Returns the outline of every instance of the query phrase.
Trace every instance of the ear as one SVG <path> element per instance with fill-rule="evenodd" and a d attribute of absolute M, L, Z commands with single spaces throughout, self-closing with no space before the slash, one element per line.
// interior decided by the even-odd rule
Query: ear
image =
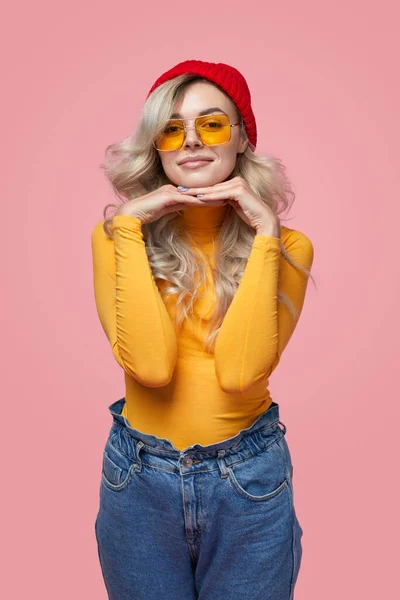
<path fill-rule="evenodd" d="M 247 138 L 248 137 L 243 138 L 243 132 L 241 131 L 240 141 L 238 147 L 238 153 L 240 153 L 240 154 L 245 152 L 248 146 L 249 142 Z"/>
<path fill-rule="evenodd" d="M 240 142 L 238 149 L 238 154 L 244 153 L 246 150 L 248 146 L 248 140 L 244 140 Z"/>

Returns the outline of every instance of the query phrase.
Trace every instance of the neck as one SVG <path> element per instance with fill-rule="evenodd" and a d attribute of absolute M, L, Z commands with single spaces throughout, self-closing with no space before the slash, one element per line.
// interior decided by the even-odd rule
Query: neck
<path fill-rule="evenodd" d="M 183 229 L 189 231 L 190 233 L 209 234 L 216 232 L 220 229 L 227 213 L 229 205 L 223 205 L 219 206 L 188 206 L 183 209 L 182 225 Z"/>

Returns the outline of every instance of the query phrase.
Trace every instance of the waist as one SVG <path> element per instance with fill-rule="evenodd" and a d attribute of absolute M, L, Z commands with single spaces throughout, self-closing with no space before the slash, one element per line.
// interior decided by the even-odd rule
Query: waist
<path fill-rule="evenodd" d="M 283 435 L 286 431 L 286 427 L 279 419 L 279 405 L 274 402 L 247 427 L 243 428 L 233 436 L 208 444 L 195 443 L 185 447 L 179 448 L 170 440 L 166 438 L 159 437 L 153 434 L 144 432 L 132 427 L 128 421 L 123 415 L 126 404 L 125 398 L 121 398 L 108 407 L 113 417 L 114 421 L 111 431 L 118 429 L 125 430 L 136 442 L 144 446 L 144 451 L 159 456 L 163 455 L 166 456 L 180 458 L 182 455 L 182 451 L 186 452 L 192 450 L 196 451 L 196 455 L 209 456 L 216 456 L 220 450 L 236 453 L 240 444 L 242 454 L 243 449 L 242 444 L 243 439 L 248 439 L 253 453 L 255 452 L 255 442 L 276 431 Z M 282 423 L 283 428 L 281 431 L 277 423 Z M 124 445 L 123 453 L 127 454 L 127 449 Z M 200 459 L 192 462 L 202 462 Z"/>
<path fill-rule="evenodd" d="M 272 402 L 266 381 L 256 386 L 250 391 L 244 394 L 229 394 L 220 389 L 213 370 L 207 370 L 197 373 L 183 373 L 179 370 L 168 385 L 155 388 L 146 387 L 125 373 L 125 401 L 122 413 L 132 427 L 145 433 L 168 439 L 180 450 L 194 444 L 209 445 L 234 436 L 240 431 L 252 425 L 257 417 L 268 409 Z"/>

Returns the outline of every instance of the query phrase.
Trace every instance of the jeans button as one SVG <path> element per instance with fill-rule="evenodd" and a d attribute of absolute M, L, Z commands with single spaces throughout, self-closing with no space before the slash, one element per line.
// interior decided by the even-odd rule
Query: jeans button
<path fill-rule="evenodd" d="M 183 459 L 183 465 L 186 467 L 190 467 L 193 463 L 193 459 L 188 457 Z"/>

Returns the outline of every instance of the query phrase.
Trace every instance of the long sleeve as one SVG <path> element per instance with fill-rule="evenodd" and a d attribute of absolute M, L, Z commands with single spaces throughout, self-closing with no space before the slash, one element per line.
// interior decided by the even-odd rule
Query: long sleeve
<path fill-rule="evenodd" d="M 113 228 L 114 240 L 110 239 L 103 230 L 103 220 L 96 224 L 92 233 L 92 247 L 94 292 L 97 311 L 103 329 L 111 345 L 113 354 L 119 364 L 128 374 L 136 379 L 142 384 L 149 387 L 159 387 L 169 383 L 175 367 L 177 355 L 177 345 L 175 328 L 159 291 L 148 261 L 140 220 L 126 215 L 113 216 Z"/>
<path fill-rule="evenodd" d="M 253 385 L 268 378 L 279 362 L 280 358 L 294 331 L 298 320 L 293 317 L 286 305 L 278 301 L 278 289 L 287 296 L 300 316 L 304 302 L 308 281 L 308 277 L 285 260 L 281 253 L 279 238 L 256 234 L 246 267 L 236 293 L 226 314 L 217 337 L 215 348 L 215 370 L 221 389 L 228 393 L 237 394 L 247 392 Z M 311 269 L 313 258 L 313 247 L 311 241 L 301 232 L 282 227 L 282 238 L 285 248 L 292 260 L 304 268 Z"/>

